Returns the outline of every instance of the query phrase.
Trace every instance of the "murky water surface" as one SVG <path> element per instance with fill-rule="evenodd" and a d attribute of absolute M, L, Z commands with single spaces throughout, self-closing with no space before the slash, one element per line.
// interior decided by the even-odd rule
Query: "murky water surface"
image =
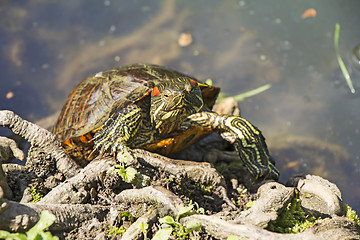
<path fill-rule="evenodd" d="M 43 1 L 39 0 L 19 1 L 4 0 L 0 2 L 0 109 L 10 109 L 28 120 L 35 121 L 59 111 L 65 99 L 75 85 L 90 74 L 116 66 L 139 62 L 160 64 L 186 72 L 203 80 L 210 78 L 227 94 L 234 95 L 269 83 L 273 86 L 264 93 L 247 99 L 241 103 L 242 115 L 250 120 L 261 129 L 266 137 L 270 150 L 276 158 L 282 174 L 280 181 L 284 181 L 292 174 L 300 172 L 319 174 L 336 183 L 342 191 L 344 200 L 360 212 L 360 102 L 359 93 L 351 94 L 338 65 L 334 49 L 333 36 L 335 23 L 341 23 L 340 52 L 354 82 L 355 87 L 360 93 L 360 79 L 359 52 L 360 34 L 358 9 L 360 4 L 359 0 L 330 1 L 326 0 L 314 1 L 246 1 L 221 1 L 213 0 L 191 1 L 148 0 L 140 1 L 81 0 L 77 1 Z M 178 38 L 181 32 L 190 32 L 194 42 L 185 48 L 178 45 Z M 316 15 L 304 15 L 305 9 L 316 9 Z M 0 135 L 9 135 L 8 131 L 1 128 Z"/>

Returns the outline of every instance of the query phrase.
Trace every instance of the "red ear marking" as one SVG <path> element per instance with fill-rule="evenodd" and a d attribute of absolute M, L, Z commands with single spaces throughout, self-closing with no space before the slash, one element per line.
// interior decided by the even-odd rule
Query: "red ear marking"
<path fill-rule="evenodd" d="M 152 96 L 156 96 L 160 95 L 160 93 L 158 87 L 154 87 L 151 94 Z"/>
<path fill-rule="evenodd" d="M 197 82 L 195 80 L 191 79 L 190 80 L 191 84 L 195 86 L 197 85 Z"/>

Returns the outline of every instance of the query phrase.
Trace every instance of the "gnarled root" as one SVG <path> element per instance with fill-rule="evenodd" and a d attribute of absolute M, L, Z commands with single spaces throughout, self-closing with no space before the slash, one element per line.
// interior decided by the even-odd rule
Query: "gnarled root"
<path fill-rule="evenodd" d="M 68 157 L 62 148 L 60 142 L 56 139 L 55 135 L 45 129 L 42 128 L 37 125 L 22 119 L 22 118 L 15 114 L 14 112 L 6 110 L 2 110 L 0 113 L 0 125 L 7 127 L 15 133 L 29 141 L 33 145 L 39 147 L 44 150 L 44 152 L 50 153 L 56 161 L 56 165 L 59 171 L 63 173 L 67 177 L 71 177 L 75 175 L 80 169 L 76 162 Z"/>

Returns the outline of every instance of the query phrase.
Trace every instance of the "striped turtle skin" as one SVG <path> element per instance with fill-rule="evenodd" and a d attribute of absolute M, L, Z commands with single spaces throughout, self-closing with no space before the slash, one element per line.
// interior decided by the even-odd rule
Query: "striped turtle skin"
<path fill-rule="evenodd" d="M 98 154 L 109 152 L 113 153 L 126 147 L 135 148 L 142 148 L 165 155 L 171 154 L 182 150 L 199 140 L 200 137 L 213 131 L 232 135 L 235 148 L 248 170 L 257 178 L 278 178 L 279 173 L 269 155 L 264 138 L 259 130 L 246 120 L 240 117 L 220 115 L 210 111 L 215 102 L 220 89 L 203 83 L 194 78 L 177 71 L 154 65 L 140 64 L 135 64 L 100 72 L 87 78 L 77 85 L 68 98 L 53 129 L 53 133 L 58 137 L 68 155 L 84 166 Z"/>

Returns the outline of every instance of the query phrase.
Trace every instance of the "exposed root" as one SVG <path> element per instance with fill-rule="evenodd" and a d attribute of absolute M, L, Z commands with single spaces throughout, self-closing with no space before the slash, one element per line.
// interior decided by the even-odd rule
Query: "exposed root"
<path fill-rule="evenodd" d="M 71 177 L 77 174 L 80 168 L 75 161 L 69 158 L 63 150 L 60 143 L 52 133 L 42 128 L 37 125 L 27 121 L 23 119 L 11 111 L 6 110 L 2 110 L 0 113 L 0 125 L 7 127 L 15 133 L 29 141 L 33 145 L 42 148 L 45 152 L 49 153 L 53 156 L 56 161 L 56 165 L 59 171 L 63 173 L 67 177 Z"/>
<path fill-rule="evenodd" d="M 56 219 L 54 223 L 49 229 L 53 231 L 67 231 L 78 227 L 83 222 L 95 218 L 103 219 L 105 215 L 109 212 L 110 208 L 109 206 L 94 205 L 86 204 L 36 204 L 30 203 L 26 204 L 22 204 L 12 201 L 6 201 L 0 196 L 1 202 L 2 200 L 0 219 L 0 229 L 10 231 L 23 232 L 34 226 L 39 219 L 41 211 L 47 210 L 56 216 Z"/>
<path fill-rule="evenodd" d="M 87 201 L 89 197 L 89 191 L 92 186 L 96 186 L 101 180 L 101 176 L 104 176 L 109 169 L 114 165 L 114 161 L 111 159 L 105 159 L 103 160 L 93 161 L 91 162 L 75 176 L 71 178 L 67 181 L 62 183 L 47 194 L 40 202 L 44 204 L 53 204 L 76 203 L 82 203 Z"/>
<path fill-rule="evenodd" d="M 294 188 L 286 187 L 279 183 L 275 182 L 269 182 L 262 185 L 258 190 L 258 199 L 250 209 L 241 213 L 235 220 L 236 223 L 250 223 L 254 225 L 258 226 L 262 228 L 266 228 L 269 222 L 276 220 L 279 214 L 288 204 L 294 196 L 295 190 Z"/>
<path fill-rule="evenodd" d="M 132 189 L 123 191 L 114 199 L 118 202 L 132 202 L 134 203 L 145 202 L 157 205 L 160 204 L 166 210 L 162 212 L 163 214 L 170 213 L 173 217 L 177 216 L 179 211 L 184 205 L 180 198 L 170 191 L 161 186 L 152 186 L 139 189 Z"/>

